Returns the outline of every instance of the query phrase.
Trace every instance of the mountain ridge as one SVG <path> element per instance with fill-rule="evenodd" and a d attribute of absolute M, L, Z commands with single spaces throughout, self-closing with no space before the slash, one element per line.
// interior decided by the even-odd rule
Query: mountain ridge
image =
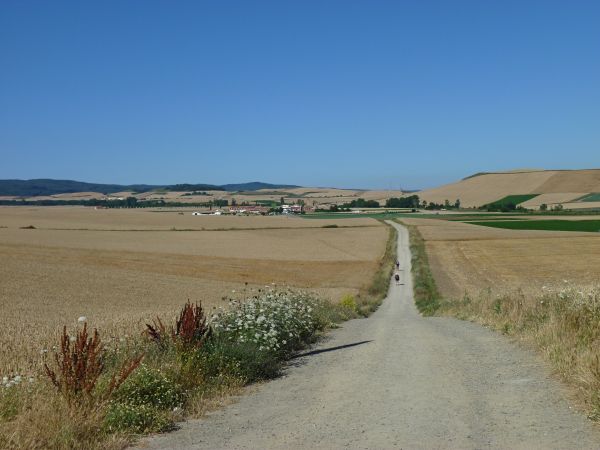
<path fill-rule="evenodd" d="M 20 179 L 0 179 L 0 196 L 14 196 L 23 197 L 46 196 L 61 194 L 83 192 L 97 192 L 105 194 L 128 191 L 141 192 L 151 191 L 156 189 L 173 190 L 177 187 L 183 187 L 190 188 L 182 190 L 212 190 L 235 191 L 254 191 L 260 189 L 275 189 L 294 188 L 299 186 L 284 184 L 273 184 L 255 181 L 251 182 L 219 185 L 195 183 L 155 185 L 143 184 L 132 184 L 128 185 L 101 183 L 93 183 L 71 180 L 62 180 L 46 178 L 24 180 Z"/>

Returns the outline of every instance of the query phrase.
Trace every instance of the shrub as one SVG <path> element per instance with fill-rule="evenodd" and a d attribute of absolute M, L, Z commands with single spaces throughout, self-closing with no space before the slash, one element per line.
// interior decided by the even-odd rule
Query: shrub
<path fill-rule="evenodd" d="M 342 297 L 342 298 L 340 302 L 340 305 L 344 308 L 354 313 L 358 313 L 358 308 L 355 297 L 351 294 L 347 294 Z"/>
<path fill-rule="evenodd" d="M 253 342 L 234 342 L 224 338 L 212 340 L 202 351 L 201 369 L 207 380 L 221 377 L 226 374 L 239 379 L 244 383 L 249 383 L 261 380 L 275 378 L 280 373 L 281 363 L 277 355 Z"/>
<path fill-rule="evenodd" d="M 269 292 L 259 297 L 255 297 L 245 302 L 232 301 L 232 309 L 222 312 L 213 317 L 212 323 L 216 333 L 221 337 L 232 342 L 256 344 L 260 350 L 265 350 L 285 356 L 297 349 L 304 343 L 308 342 L 318 329 L 323 328 L 325 324 L 320 323 L 314 309 L 320 306 L 318 300 L 303 293 L 281 292 Z"/>
<path fill-rule="evenodd" d="M 108 432 L 121 431 L 128 431 L 136 433 L 142 433 L 168 431 L 173 428 L 173 422 L 167 411 L 157 409 L 148 405 L 135 405 L 124 403 L 115 403 L 110 406 L 104 421 L 104 427 Z"/>
<path fill-rule="evenodd" d="M 150 368 L 145 365 L 141 365 L 139 369 L 127 380 L 123 384 L 115 393 L 115 400 L 120 403 L 137 406 L 150 406 L 159 409 L 171 409 L 181 406 L 184 398 L 181 388 L 174 382 L 159 370 Z"/>
<path fill-rule="evenodd" d="M 184 393 L 182 388 L 158 369 L 151 368 L 142 364 L 139 369 L 121 385 L 114 395 L 104 421 L 104 427 L 109 431 L 126 431 L 141 433 L 165 431 L 173 427 L 171 412 L 176 408 L 180 408 L 184 401 Z"/>

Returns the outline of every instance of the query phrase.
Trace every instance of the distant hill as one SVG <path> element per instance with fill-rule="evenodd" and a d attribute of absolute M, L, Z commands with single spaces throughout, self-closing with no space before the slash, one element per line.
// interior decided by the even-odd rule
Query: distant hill
<path fill-rule="evenodd" d="M 264 189 L 289 189 L 298 188 L 301 186 L 294 185 L 276 184 L 272 184 L 260 182 L 247 182 L 249 183 L 233 184 L 226 184 L 221 186 L 224 190 L 232 192 L 233 191 L 254 191 Z"/>
<path fill-rule="evenodd" d="M 419 192 L 419 197 L 429 202 L 443 203 L 446 199 L 453 203 L 456 199 L 460 199 L 462 207 L 477 207 L 494 202 L 509 196 L 522 196 L 530 194 L 539 194 L 522 203 L 524 207 L 531 208 L 537 208 L 542 203 L 571 205 L 587 194 L 600 193 L 600 169 L 570 170 L 532 170 L 522 169 L 517 171 L 503 172 L 492 172 L 478 173 L 451 184 Z M 588 201 L 588 205 L 577 205 L 573 206 L 593 206 Z"/>
<path fill-rule="evenodd" d="M 25 197 L 42 196 L 46 196 L 66 193 L 89 192 L 97 192 L 107 194 L 124 191 L 135 191 L 139 192 L 153 190 L 158 186 L 146 185 L 126 185 L 89 183 L 69 180 L 39 179 L 23 180 L 18 180 L 0 180 L 0 196 L 20 196 Z"/>
<path fill-rule="evenodd" d="M 205 184 L 191 184 L 186 183 L 182 184 L 169 185 L 161 188 L 168 191 L 180 192 L 185 191 L 224 191 L 223 187 L 215 185 Z"/>
<path fill-rule="evenodd" d="M 21 180 L 14 179 L 10 180 L 0 180 L 0 196 L 11 196 L 24 197 L 47 196 L 70 193 L 87 192 L 96 192 L 106 194 L 129 191 L 144 192 L 159 189 L 171 191 L 205 191 L 209 190 L 222 191 L 253 191 L 261 189 L 275 189 L 294 188 L 299 187 L 294 185 L 272 184 L 256 182 L 223 185 L 199 184 L 149 185 L 144 184 L 126 185 L 91 183 L 69 180 L 41 179 Z"/>

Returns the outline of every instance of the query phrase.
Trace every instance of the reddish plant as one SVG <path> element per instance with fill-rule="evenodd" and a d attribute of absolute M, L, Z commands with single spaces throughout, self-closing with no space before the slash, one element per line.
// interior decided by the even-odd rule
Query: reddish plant
<path fill-rule="evenodd" d="M 209 337 L 211 330 L 207 324 L 207 320 L 201 305 L 197 304 L 193 305 L 189 301 L 184 305 L 176 322 L 176 328 L 174 336 L 177 336 L 181 343 L 185 346 L 200 346 L 204 343 L 205 339 Z"/>
<path fill-rule="evenodd" d="M 153 319 L 153 325 L 146 324 L 146 332 L 150 339 L 154 341 L 160 345 L 164 345 L 167 334 L 166 328 L 161 320 L 157 315 L 156 319 Z"/>
<path fill-rule="evenodd" d="M 207 338 L 209 338 L 212 332 L 210 327 L 207 323 L 207 319 L 200 304 L 193 305 L 189 300 L 182 309 L 170 334 L 173 342 L 186 348 L 194 347 L 198 348 L 202 346 Z M 146 332 L 151 339 L 160 345 L 165 343 L 167 334 L 166 327 L 158 316 L 152 325 L 146 324 L 147 329 Z"/>
<path fill-rule="evenodd" d="M 46 362 L 44 365 L 45 371 L 51 382 L 67 400 L 70 405 L 74 402 L 79 404 L 83 399 L 92 400 L 95 387 L 99 378 L 104 371 L 105 367 L 102 355 L 104 350 L 98 331 L 94 330 L 93 336 L 88 336 L 87 325 L 85 322 L 83 328 L 77 331 L 77 336 L 73 339 L 68 335 L 66 325 L 62 331 L 60 351 L 55 354 L 57 370 L 51 369 Z M 113 375 L 104 396 L 107 397 L 124 382 L 129 375 L 138 367 L 141 362 L 143 355 L 131 360 L 125 361 L 118 373 Z"/>

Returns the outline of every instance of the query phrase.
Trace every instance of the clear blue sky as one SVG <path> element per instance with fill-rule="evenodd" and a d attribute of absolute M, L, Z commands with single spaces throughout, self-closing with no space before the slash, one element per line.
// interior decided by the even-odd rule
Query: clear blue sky
<path fill-rule="evenodd" d="M 417 188 L 439 185 L 479 171 L 521 168 L 600 168 L 600 1 L 398 1 L 281 1 L 45 1 L 1 1 L 0 6 L 0 178 L 53 178 L 122 183 L 230 182 L 259 181 L 340 187 Z"/>

